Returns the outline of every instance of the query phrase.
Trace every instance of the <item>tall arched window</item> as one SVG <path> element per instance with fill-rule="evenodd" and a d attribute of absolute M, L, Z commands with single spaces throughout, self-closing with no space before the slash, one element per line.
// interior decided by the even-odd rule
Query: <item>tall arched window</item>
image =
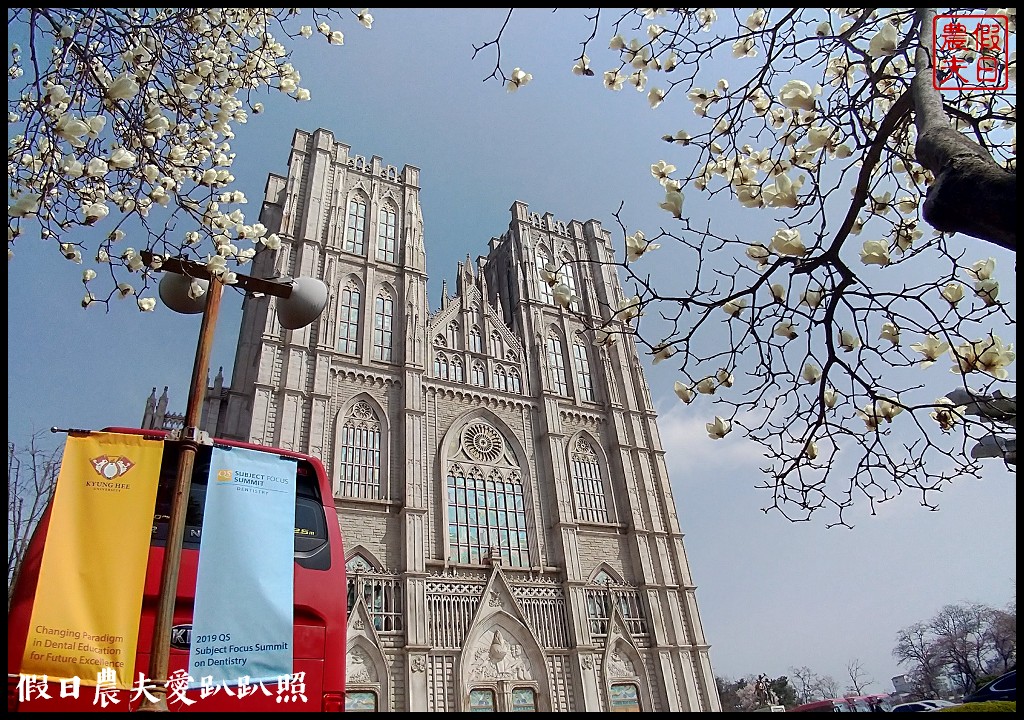
<path fill-rule="evenodd" d="M 591 401 L 595 400 L 593 381 L 591 373 L 588 354 L 587 347 L 582 338 L 578 335 L 574 337 L 573 348 L 573 352 L 575 364 L 577 387 L 580 399 Z"/>
<path fill-rule="evenodd" d="M 575 267 L 571 258 L 565 255 L 560 271 L 562 277 L 563 277 L 573 296 L 580 297 L 575 272 Z M 572 306 L 578 306 L 578 299 Z"/>
<path fill-rule="evenodd" d="M 482 387 L 486 385 L 486 375 L 484 365 L 479 361 L 474 361 L 471 370 L 471 384 Z"/>
<path fill-rule="evenodd" d="M 449 379 L 449 365 L 447 356 L 441 352 L 436 352 L 434 362 L 434 374 L 436 378 L 445 380 Z"/>
<path fill-rule="evenodd" d="M 455 382 L 464 382 L 464 368 L 462 359 L 458 356 L 453 356 L 451 359 L 451 380 Z"/>
<path fill-rule="evenodd" d="M 343 353 L 352 354 L 358 354 L 358 332 L 361 295 L 355 284 L 350 282 L 341 291 L 338 350 Z"/>
<path fill-rule="evenodd" d="M 391 206 L 386 205 L 379 210 L 378 219 L 377 259 L 394 264 L 396 257 L 396 213 Z"/>
<path fill-rule="evenodd" d="M 366 201 L 359 197 L 354 197 L 349 200 L 346 227 L 346 231 L 343 250 L 360 255 L 364 254 L 365 248 Z"/>
<path fill-rule="evenodd" d="M 556 393 L 560 395 L 567 395 L 567 387 L 565 373 L 563 350 L 560 337 L 553 331 L 548 334 L 547 341 L 548 362 L 550 373 L 550 379 L 551 389 Z"/>
<path fill-rule="evenodd" d="M 571 454 L 571 468 L 579 521 L 609 523 L 607 507 L 607 495 L 596 452 L 585 438 L 578 437 L 573 446 Z"/>
<path fill-rule="evenodd" d="M 468 424 L 454 441 L 447 473 L 447 508 L 450 560 L 459 563 L 479 564 L 496 552 L 506 563 L 513 567 L 530 567 L 524 493 L 518 464 L 502 434 L 487 421 L 477 420 Z"/>
<path fill-rule="evenodd" d="M 517 369 L 511 368 L 508 373 L 509 385 L 509 391 L 517 394 L 522 392 L 522 386 L 520 373 Z"/>
<path fill-rule="evenodd" d="M 490 353 L 494 358 L 501 359 L 504 357 L 504 344 L 500 334 L 497 330 L 490 333 Z"/>
<path fill-rule="evenodd" d="M 483 352 L 482 334 L 479 328 L 474 326 L 470 329 L 469 336 L 469 348 L 472 352 L 479 353 Z"/>
<path fill-rule="evenodd" d="M 446 337 L 448 346 L 456 350 L 461 348 L 462 344 L 460 341 L 460 327 L 457 321 L 453 320 L 446 326 Z"/>
<path fill-rule="evenodd" d="M 393 335 L 392 331 L 394 302 L 386 292 L 382 291 L 377 297 L 375 302 L 374 323 L 374 355 L 375 359 L 387 362 L 392 362 L 392 347 Z"/>
<path fill-rule="evenodd" d="M 500 390 L 507 391 L 508 387 L 508 383 L 507 374 L 504 368 L 496 365 L 494 368 L 492 388 Z"/>
<path fill-rule="evenodd" d="M 339 494 L 346 497 L 380 499 L 382 433 L 381 425 L 372 407 L 366 401 L 357 401 L 347 412 L 342 426 L 340 447 L 341 451 L 339 466 L 340 474 Z"/>
<path fill-rule="evenodd" d="M 537 274 L 536 280 L 538 289 L 538 296 L 541 301 L 548 304 L 553 304 L 553 296 L 551 288 L 541 273 L 545 267 L 552 262 L 551 257 L 543 246 L 538 246 L 536 252 Z"/>

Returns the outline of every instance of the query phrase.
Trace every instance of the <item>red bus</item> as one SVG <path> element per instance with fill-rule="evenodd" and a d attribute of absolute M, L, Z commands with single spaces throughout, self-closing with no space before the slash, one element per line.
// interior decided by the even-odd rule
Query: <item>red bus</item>
<path fill-rule="evenodd" d="M 168 694 L 168 706 L 171 711 L 227 712 L 294 711 L 343 711 L 345 704 L 347 601 L 344 550 L 330 482 L 319 459 L 292 451 L 227 440 L 215 440 L 218 445 L 246 448 L 296 459 L 297 479 L 294 546 L 294 600 L 293 673 L 303 673 L 305 701 L 280 704 L 276 684 L 263 683 L 268 692 L 255 692 L 242 699 L 221 691 L 202 698 L 200 688 L 186 691 L 186 697 L 196 701 L 189 706 Z M 60 681 L 49 681 L 46 687 L 49 700 L 23 690 L 25 680 L 20 673 L 50 514 L 48 507 L 31 539 L 15 585 L 8 618 L 8 711 L 74 712 L 79 711 L 101 711 L 93 686 L 82 686 L 77 697 L 62 697 Z M 168 674 L 188 669 L 193 609 L 206 490 L 212 445 L 200 445 L 195 459 L 183 541 L 168 668 Z M 170 509 L 178 468 L 179 442 L 165 439 L 147 569 L 134 675 L 148 671 Z M 116 704 L 107 705 L 103 711 L 136 711 L 144 696 L 132 690 L 118 690 Z M 103 431 L 167 438 L 167 432 L 116 427 Z"/>
<path fill-rule="evenodd" d="M 808 703 L 792 708 L 788 712 L 871 712 L 880 711 L 885 712 L 890 711 L 892 706 L 888 694 L 881 694 L 825 699 Z"/>
<path fill-rule="evenodd" d="M 847 698 L 834 698 L 815 701 L 791 708 L 788 712 L 852 712 L 857 710 L 854 705 L 849 702 Z"/>

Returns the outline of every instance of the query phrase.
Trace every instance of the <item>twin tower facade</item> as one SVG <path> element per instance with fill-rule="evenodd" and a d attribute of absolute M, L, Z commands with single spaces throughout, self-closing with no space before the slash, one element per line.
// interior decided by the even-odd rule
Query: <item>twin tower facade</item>
<path fill-rule="evenodd" d="M 246 297 L 230 387 L 218 376 L 205 406 L 204 428 L 216 436 L 293 449 L 319 457 L 333 480 L 335 506 L 346 549 L 349 606 L 348 685 L 350 707 L 383 711 L 719 711 L 720 706 L 648 385 L 634 344 L 627 334 L 611 346 L 595 346 L 592 329 L 611 317 L 623 294 L 614 265 L 612 237 L 596 220 L 563 222 L 515 201 L 507 230 L 490 240 L 485 255 L 459 264 L 453 288 L 445 284 L 439 307 L 431 308 L 427 298 L 426 241 L 419 200 L 421 171 L 355 155 L 328 130 L 295 131 L 286 175 L 269 175 L 260 221 L 283 239 L 280 250 L 260 253 L 251 274 L 321 277 L 329 288 L 328 307 L 312 325 L 293 331 L 279 327 L 271 297 Z M 553 263 L 577 298 L 569 310 L 556 304 L 540 270 Z M 145 422 L 158 426 L 168 420 L 151 397 Z"/>

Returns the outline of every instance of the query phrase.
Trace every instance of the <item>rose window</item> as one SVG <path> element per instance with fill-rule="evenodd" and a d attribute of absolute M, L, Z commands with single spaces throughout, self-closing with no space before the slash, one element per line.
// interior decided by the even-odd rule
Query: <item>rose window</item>
<path fill-rule="evenodd" d="M 476 423 L 466 427 L 462 436 L 462 443 L 465 453 L 478 462 L 496 462 L 504 453 L 504 442 L 500 434 L 496 429 L 485 423 Z"/>

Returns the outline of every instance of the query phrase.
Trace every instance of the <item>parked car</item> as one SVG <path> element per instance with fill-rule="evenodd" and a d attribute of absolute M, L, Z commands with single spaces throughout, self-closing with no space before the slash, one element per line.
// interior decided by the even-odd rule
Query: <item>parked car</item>
<path fill-rule="evenodd" d="M 1016 701 L 1016 670 L 1014 669 L 983 685 L 971 693 L 964 696 L 963 702 L 981 702 L 1003 700 Z"/>
<path fill-rule="evenodd" d="M 939 699 L 926 699 L 917 701 L 904 703 L 893 706 L 892 712 L 921 712 L 938 710 L 945 707 L 949 707 L 958 704 L 947 700 Z"/>

